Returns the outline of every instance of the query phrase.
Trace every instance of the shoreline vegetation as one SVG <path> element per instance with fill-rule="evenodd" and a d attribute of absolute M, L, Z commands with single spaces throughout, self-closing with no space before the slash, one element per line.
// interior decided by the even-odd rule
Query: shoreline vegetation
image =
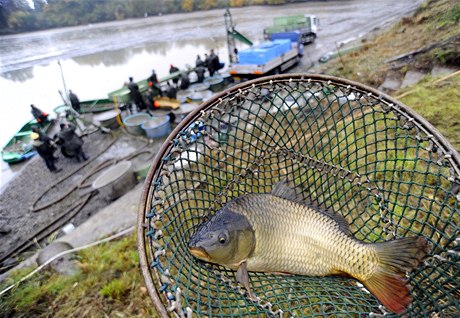
<path fill-rule="evenodd" d="M 138 0 L 134 1 L 116 0 L 70 0 L 66 1 L 56 0 L 31 0 L 33 6 L 29 5 L 28 1 L 22 0 L 5 0 L 0 2 L 0 36 L 4 35 L 58 28 L 129 19 L 178 13 L 183 13 L 206 10 L 259 5 L 282 5 L 297 2 L 299 0 L 205 0 L 201 1 L 187 0 Z"/>
<path fill-rule="evenodd" d="M 40 272 L 2 297 L 0 304 L 0 317 L 131 317 L 158 316 L 150 299 L 140 273 L 135 235 L 133 234 L 117 241 L 103 244 L 78 253 L 77 258 L 81 272 L 73 277 L 61 276 L 47 269 Z M 430 44 L 440 42 L 458 34 L 460 19 L 460 5 L 453 0 L 427 0 L 417 12 L 367 40 L 362 48 L 321 66 L 316 71 L 357 81 L 378 88 L 390 71 L 402 75 L 409 70 L 426 69 L 433 64 L 456 68 L 460 68 L 458 44 L 434 48 L 424 53 L 415 55 L 404 65 L 393 66 L 384 61 L 396 56 Z M 388 92 L 393 96 L 413 109 L 435 126 L 450 143 L 459 151 L 460 147 L 460 107 L 458 107 L 460 80 L 459 74 L 442 81 L 427 74 L 418 84 Z M 17 271 L 6 280 L 0 283 L 0 290 L 17 281 L 33 270 L 33 267 Z"/>

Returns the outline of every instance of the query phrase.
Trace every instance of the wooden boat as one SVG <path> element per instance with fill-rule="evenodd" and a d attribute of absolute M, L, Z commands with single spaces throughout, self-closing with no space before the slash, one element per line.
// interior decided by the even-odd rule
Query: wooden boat
<path fill-rule="evenodd" d="M 34 119 L 25 124 L 7 143 L 3 148 L 2 153 L 2 161 L 9 163 L 17 163 L 29 158 L 35 155 L 37 153 L 33 150 L 31 137 L 32 131 L 32 126 L 40 127 L 36 120 Z M 51 120 L 47 120 L 42 130 L 47 131 L 47 130 L 51 124 Z"/>

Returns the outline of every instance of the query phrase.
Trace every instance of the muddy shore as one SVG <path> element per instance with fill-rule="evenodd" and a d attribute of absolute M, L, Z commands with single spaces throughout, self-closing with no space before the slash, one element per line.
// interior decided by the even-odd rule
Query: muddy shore
<path fill-rule="evenodd" d="M 145 138 L 128 134 L 121 129 L 117 129 L 114 133 L 106 134 L 97 132 L 85 137 L 83 149 L 90 158 L 88 161 L 79 163 L 75 158 L 65 158 L 57 151 L 59 158 L 57 166 L 63 170 L 58 173 L 52 173 L 48 171 L 42 158 L 36 156 L 29 160 L 8 184 L 8 185 L 0 195 L 0 232 L 0 259 L 4 258 L 13 249 L 23 243 L 32 241 L 32 247 L 27 252 L 15 257 L 9 257 L 2 264 L 3 270 L 10 267 L 34 252 L 36 249 L 44 246 L 55 238 L 63 234 L 62 227 L 70 223 L 76 227 L 111 202 L 111 198 L 102 193 L 91 196 L 80 211 L 55 229 L 40 242 L 34 242 L 33 236 L 52 222 L 61 216 L 65 219 L 73 214 L 78 207 L 72 210 L 72 207 L 84 202 L 92 188 L 90 187 L 75 189 L 75 186 L 85 179 L 85 184 L 89 184 L 105 170 L 102 170 L 93 174 L 90 172 L 103 163 L 113 159 L 119 159 L 142 150 L 150 150 L 152 153 L 144 153 L 131 160 L 134 170 L 138 170 L 151 162 L 153 155 L 159 148 L 164 140 L 149 140 Z M 63 200 L 41 210 L 34 211 L 61 197 L 72 190 Z"/>

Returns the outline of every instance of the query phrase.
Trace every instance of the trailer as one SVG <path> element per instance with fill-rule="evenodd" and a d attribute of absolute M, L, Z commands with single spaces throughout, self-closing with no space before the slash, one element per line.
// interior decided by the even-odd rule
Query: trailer
<path fill-rule="evenodd" d="M 245 80 L 267 75 L 282 73 L 299 62 L 300 58 L 303 54 L 303 46 L 299 41 L 301 34 L 297 31 L 292 32 L 283 32 L 282 34 L 276 35 L 276 39 L 272 41 L 267 41 L 247 49 L 238 52 L 238 58 L 236 63 L 230 64 L 228 71 L 236 81 Z"/>
<path fill-rule="evenodd" d="M 312 15 L 295 15 L 293 16 L 283 16 L 274 18 L 273 25 L 264 29 L 264 38 L 268 40 L 273 40 L 273 35 L 274 35 L 286 32 L 298 31 L 300 34 L 300 38 L 299 40 L 301 44 L 305 44 L 312 43 L 315 41 L 319 24 L 319 20 L 316 16 Z"/>

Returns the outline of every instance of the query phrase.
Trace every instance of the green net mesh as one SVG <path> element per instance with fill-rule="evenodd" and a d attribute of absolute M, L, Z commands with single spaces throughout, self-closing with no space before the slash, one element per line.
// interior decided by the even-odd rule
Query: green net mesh
<path fill-rule="evenodd" d="M 278 181 L 289 177 L 312 202 L 329 207 L 347 218 L 353 236 L 366 242 L 384 241 L 399 237 L 423 235 L 431 242 L 432 248 L 423 265 L 408 275 L 413 300 L 407 314 L 416 317 L 458 317 L 460 304 L 459 219 L 460 160 L 457 153 L 431 125 L 405 106 L 371 88 L 338 78 L 289 74 L 264 78 L 238 85 L 211 99 L 184 120 L 169 137 L 153 164 L 146 182 L 139 218 L 138 237 L 141 265 L 148 290 L 160 315 L 240 317 L 276 315 L 286 317 L 347 317 L 392 315 L 354 279 L 334 277 L 283 276 L 265 273 L 250 273 L 250 283 L 259 300 L 253 302 L 247 297 L 245 289 L 236 282 L 235 273 L 223 267 L 198 261 L 189 253 L 187 246 L 190 236 L 201 223 L 235 197 L 248 193 L 268 193 Z"/>

